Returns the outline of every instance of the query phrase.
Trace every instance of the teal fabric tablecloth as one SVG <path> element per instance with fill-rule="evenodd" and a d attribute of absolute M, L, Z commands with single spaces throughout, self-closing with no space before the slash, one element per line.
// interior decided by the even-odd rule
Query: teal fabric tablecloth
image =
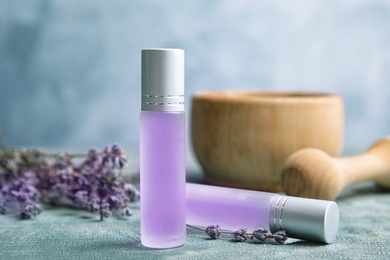
<path fill-rule="evenodd" d="M 334 243 L 329 245 L 318 244 L 294 239 L 288 239 L 285 245 L 263 244 L 254 241 L 248 242 L 234 242 L 230 237 L 223 237 L 219 240 L 210 240 L 203 232 L 187 228 L 187 243 L 179 248 L 163 250 L 155 250 L 143 247 L 140 242 L 139 215 L 139 204 L 133 204 L 134 215 L 130 218 L 112 217 L 100 222 L 98 216 L 82 210 L 69 207 L 54 208 L 46 205 L 43 212 L 36 218 L 29 220 L 21 220 L 14 214 L 0 216 L 0 259 L 129 259 L 283 259 L 390 259 L 390 193 L 379 190 L 371 182 L 350 188 L 344 192 L 337 201 L 340 208 L 340 227 L 338 235 Z"/>

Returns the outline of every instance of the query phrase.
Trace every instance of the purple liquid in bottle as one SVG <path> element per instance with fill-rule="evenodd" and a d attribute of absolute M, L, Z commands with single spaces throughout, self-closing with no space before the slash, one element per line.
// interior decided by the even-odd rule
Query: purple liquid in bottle
<path fill-rule="evenodd" d="M 192 225 L 206 227 L 212 224 L 219 224 L 223 229 L 236 230 L 243 227 L 253 230 L 262 227 L 270 229 L 269 223 L 270 213 L 270 207 L 273 200 L 281 195 L 269 193 L 261 193 L 253 191 L 218 187 L 188 183 L 186 188 L 187 190 L 187 223 Z"/>
<path fill-rule="evenodd" d="M 165 248 L 181 246 L 185 243 L 186 229 L 185 231 L 186 214 L 185 209 L 186 205 L 185 194 L 185 117 L 184 112 L 156 112 L 142 111 L 140 118 L 140 157 L 141 185 L 140 189 L 141 193 L 141 224 L 142 244 L 149 247 L 158 248 Z"/>

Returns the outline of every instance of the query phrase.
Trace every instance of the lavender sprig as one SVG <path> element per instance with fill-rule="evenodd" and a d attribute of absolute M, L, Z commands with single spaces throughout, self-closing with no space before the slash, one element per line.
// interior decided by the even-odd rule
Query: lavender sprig
<path fill-rule="evenodd" d="M 130 183 L 125 182 L 122 177 L 122 171 L 127 162 L 126 155 L 119 145 L 115 144 L 107 147 L 102 151 L 93 148 L 86 155 L 65 153 L 61 154 L 53 154 L 35 150 L 15 151 L 2 146 L 0 150 L 0 214 L 6 214 L 9 205 L 15 203 L 19 205 L 21 218 L 26 219 L 41 213 L 41 206 L 37 204 L 39 199 L 45 202 L 55 203 L 64 198 L 94 213 L 99 214 L 101 220 L 110 216 L 115 211 L 120 211 L 123 216 L 132 216 L 129 203 L 139 199 L 139 190 Z M 77 158 L 80 162 L 76 163 Z"/>
<path fill-rule="evenodd" d="M 255 230 L 251 233 L 248 233 L 246 228 L 242 228 L 235 231 L 225 230 L 221 229 L 218 224 L 209 226 L 205 228 L 191 225 L 187 224 L 187 226 L 198 230 L 204 231 L 210 238 L 215 239 L 220 239 L 221 234 L 225 234 L 232 235 L 237 241 L 242 242 L 249 240 L 253 240 L 253 238 L 258 239 L 261 243 L 265 243 L 272 239 L 278 244 L 284 244 L 287 239 L 287 235 L 286 230 L 280 230 L 272 234 L 269 232 L 268 228 L 259 228 Z"/>

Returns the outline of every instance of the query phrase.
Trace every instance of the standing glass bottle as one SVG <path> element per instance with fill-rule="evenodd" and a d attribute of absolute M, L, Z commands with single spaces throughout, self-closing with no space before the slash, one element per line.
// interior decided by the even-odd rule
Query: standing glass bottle
<path fill-rule="evenodd" d="M 140 118 L 140 185 L 141 199 L 140 204 L 141 220 L 141 241 L 144 246 L 155 248 L 170 248 L 184 245 L 186 238 L 186 203 L 185 180 L 185 125 L 184 102 L 184 51 L 179 49 L 143 49 L 142 54 L 142 104 Z"/>

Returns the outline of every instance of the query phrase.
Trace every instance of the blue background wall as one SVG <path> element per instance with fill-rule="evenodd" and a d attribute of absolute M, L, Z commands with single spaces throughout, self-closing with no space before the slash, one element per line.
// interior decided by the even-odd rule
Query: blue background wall
<path fill-rule="evenodd" d="M 127 147 L 136 147 L 138 143 L 138 119 L 140 104 L 140 49 L 148 47 L 176 47 L 186 50 L 186 107 L 189 112 L 191 95 L 199 90 L 233 89 L 243 89 L 334 92 L 343 96 L 346 110 L 345 148 L 360 150 L 365 150 L 372 141 L 390 133 L 390 2 L 383 0 L 314 1 L 310 0 L 288 1 L 212 0 L 187 1 L 175 0 L 110 1 L 48 0 L 0 0 L 0 130 L 11 145 L 71 148 L 75 149 L 118 142 Z"/>

